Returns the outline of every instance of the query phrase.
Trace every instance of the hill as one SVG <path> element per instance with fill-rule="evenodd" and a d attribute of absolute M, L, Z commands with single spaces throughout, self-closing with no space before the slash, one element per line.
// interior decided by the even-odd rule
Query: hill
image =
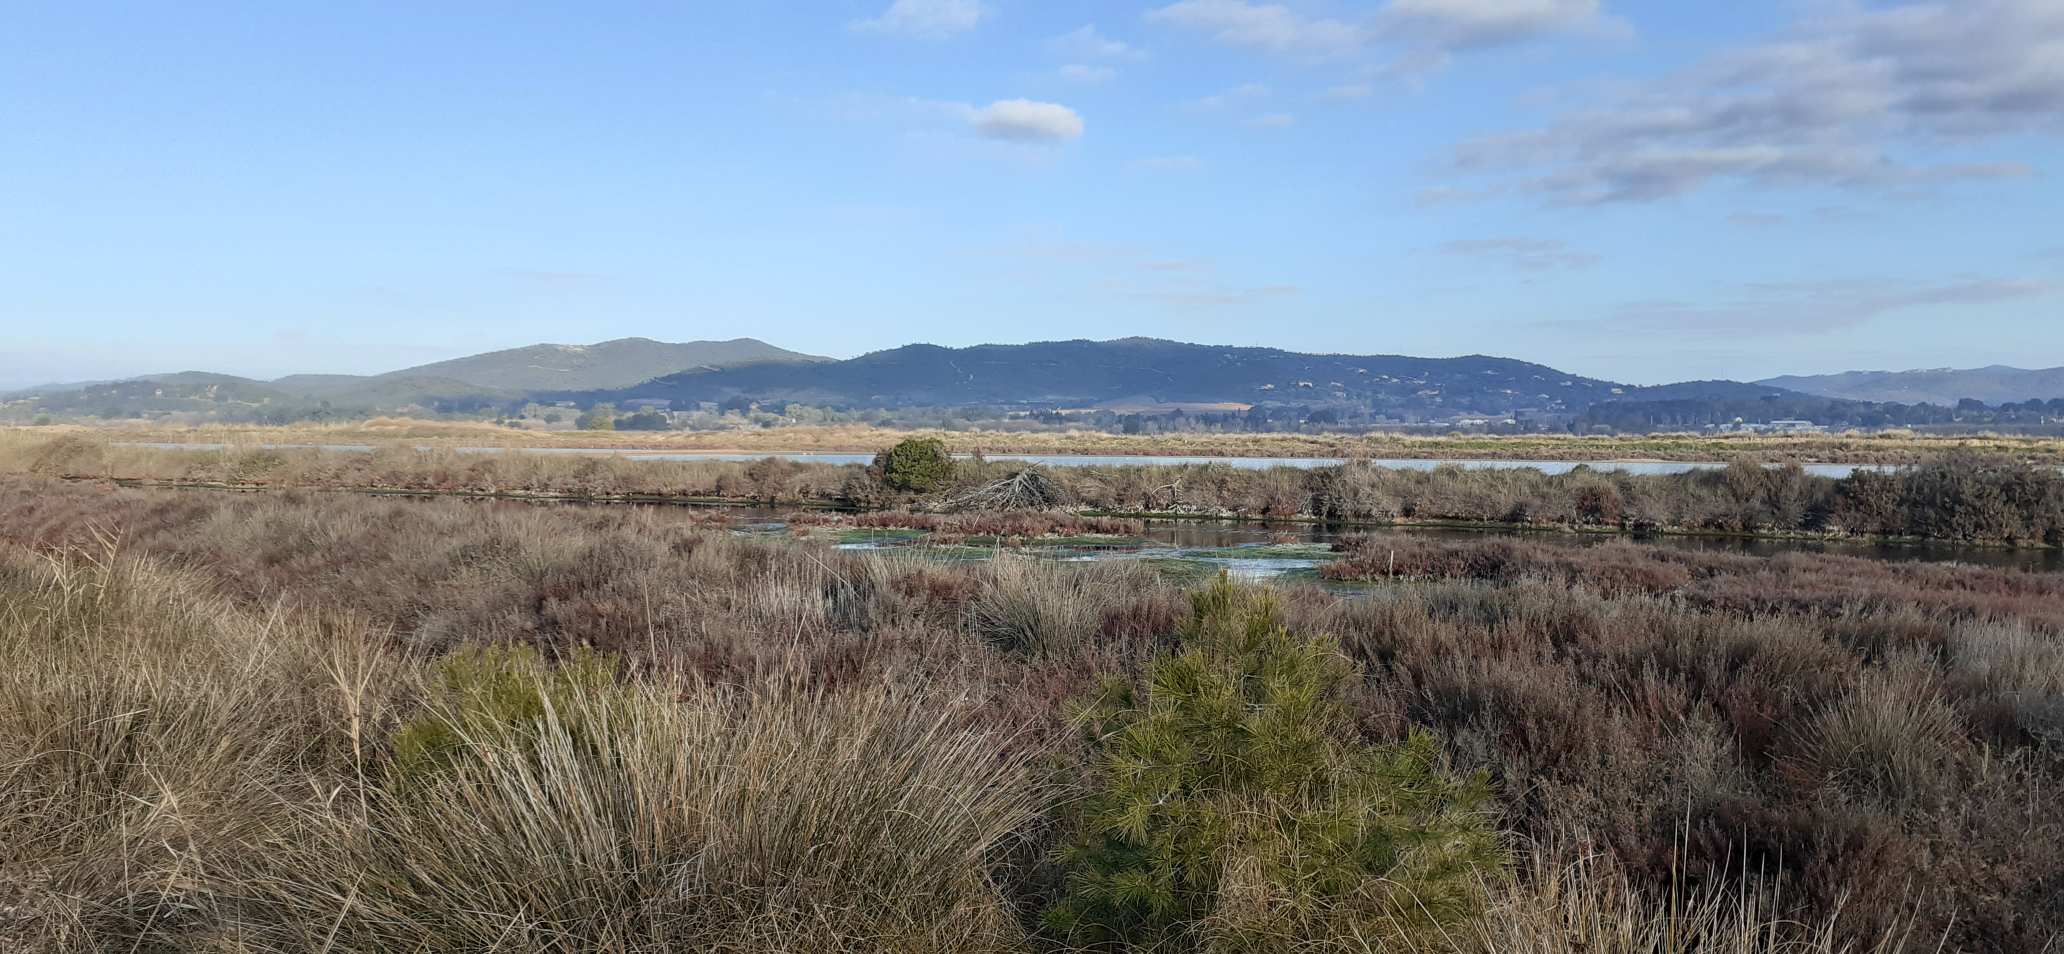
<path fill-rule="evenodd" d="M 476 387 L 508 392 L 611 389 L 628 387 L 653 378 L 695 369 L 717 369 L 758 363 L 805 364 L 828 360 L 783 349 L 752 338 L 672 343 L 633 337 L 587 345 L 541 344 L 484 353 L 409 368 L 378 376 L 387 379 L 443 379 Z"/>
<path fill-rule="evenodd" d="M 661 398 L 684 402 L 747 398 L 851 406 L 1016 405 L 1078 407 L 1145 399 L 1166 403 L 1327 404 L 1363 406 L 1377 412 L 1502 414 L 1521 409 L 1555 410 L 1581 407 L 1611 397 L 1617 385 L 1518 360 L 1483 356 L 1424 358 L 1389 355 L 1304 354 L 1268 348 L 1211 346 L 1141 338 L 1106 341 L 1080 340 L 951 348 L 920 344 L 867 354 L 845 361 L 809 364 L 767 364 L 670 375 L 607 394 L 583 395 L 595 399 Z"/>
<path fill-rule="evenodd" d="M 62 414 L 119 417 L 168 412 L 213 412 L 232 408 L 250 412 L 302 403 L 297 397 L 266 382 L 230 375 L 191 371 L 112 381 L 68 384 L 21 392 L 9 397 L 32 401 L 39 410 Z"/>
<path fill-rule="evenodd" d="M 21 402 L 39 412 L 110 417 L 185 412 L 217 417 L 294 419 L 325 414 L 421 408 L 440 412 L 467 411 L 522 402 L 527 394 L 541 390 L 616 388 L 688 369 L 706 370 L 758 362 L 818 362 L 828 360 L 775 347 L 754 339 L 670 343 L 641 338 L 627 338 L 590 345 L 542 344 L 469 356 L 376 375 L 295 374 L 268 381 L 230 375 L 193 371 L 150 375 L 115 381 L 77 382 L 24 389 L 0 396 L 0 401 Z"/>
<path fill-rule="evenodd" d="M 1876 402 L 1923 403 L 1954 407 L 1962 399 L 1973 399 L 1993 405 L 2064 398 L 2064 368 L 2032 370 L 1997 365 L 1975 369 L 1941 369 L 1898 371 L 1855 371 L 1824 375 L 1773 377 L 1757 383 L 1827 397 Z"/>
<path fill-rule="evenodd" d="M 1110 341 L 1040 341 L 1026 345 L 980 345 L 956 348 L 913 344 L 842 361 L 804 365 L 762 365 L 668 376 L 608 394 L 606 399 L 670 399 L 674 401 L 725 401 L 740 398 L 862 407 L 1009 405 L 1016 407 L 1095 407 L 1117 403 L 1239 403 L 1243 405 L 1355 405 L 1376 413 L 1510 413 L 1519 409 L 1568 409 L 1607 399 L 1615 385 L 1504 357 L 1405 357 L 1401 355 L 1312 355 L 1262 347 L 1223 347 L 1146 339 Z"/>

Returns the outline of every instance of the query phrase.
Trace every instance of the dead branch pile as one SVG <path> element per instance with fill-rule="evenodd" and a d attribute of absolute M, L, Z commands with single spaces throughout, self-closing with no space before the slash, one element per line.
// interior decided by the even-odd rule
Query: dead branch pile
<path fill-rule="evenodd" d="M 945 503 L 945 509 L 956 512 L 985 512 L 1052 509 L 1064 505 L 1068 497 L 1067 492 L 1041 468 L 1029 467 L 949 498 Z"/>

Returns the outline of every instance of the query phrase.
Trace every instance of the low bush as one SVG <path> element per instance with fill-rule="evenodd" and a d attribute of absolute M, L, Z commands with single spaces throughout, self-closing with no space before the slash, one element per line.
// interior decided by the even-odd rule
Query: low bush
<path fill-rule="evenodd" d="M 944 488 L 953 476 L 953 463 L 942 441 L 934 438 L 909 438 L 881 452 L 875 457 L 874 470 L 889 488 L 909 493 L 928 493 Z"/>
<path fill-rule="evenodd" d="M 1453 778 L 1442 769 L 1437 743 L 1422 734 L 1394 746 L 1357 743 L 1343 693 L 1359 673 L 1329 639 L 1295 637 L 1281 624 L 1273 596 L 1236 587 L 1224 578 L 1195 596 L 1193 613 L 1180 632 L 1180 651 L 1154 661 L 1139 688 L 1120 686 L 1088 715 L 1097 756 L 1092 792 L 1081 806 L 1080 830 L 1061 855 L 1067 869 L 1068 894 L 1046 914 L 1046 927 L 1069 942 L 1138 950 L 1275 952 L 1367 949 L 1400 937 L 1430 936 L 1477 913 L 1486 879 L 1495 878 L 1502 854 L 1485 808 L 1489 791 L 1482 777 Z"/>

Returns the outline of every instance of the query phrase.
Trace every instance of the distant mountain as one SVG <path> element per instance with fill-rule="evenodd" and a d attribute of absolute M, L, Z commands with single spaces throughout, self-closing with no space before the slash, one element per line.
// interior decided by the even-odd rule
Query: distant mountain
<path fill-rule="evenodd" d="M 708 370 L 758 362 L 797 363 L 829 360 L 782 349 L 751 338 L 673 343 L 629 337 L 590 345 L 543 344 L 464 357 L 376 375 L 296 374 L 270 381 L 202 372 L 157 374 L 122 380 L 51 385 L 0 395 L 0 399 L 33 401 L 40 410 L 84 415 L 183 411 L 287 416 L 324 407 L 342 411 L 365 411 L 424 407 L 441 410 L 471 409 L 498 403 L 520 402 L 528 393 L 545 390 L 617 388 L 689 369 Z"/>
<path fill-rule="evenodd" d="M 473 386 L 504 391 L 598 390 L 628 387 L 653 378 L 695 369 L 717 369 L 759 363 L 804 364 L 830 360 L 783 349 L 752 338 L 671 343 L 633 337 L 586 345 L 542 344 L 485 353 L 418 366 L 378 376 L 384 378 L 446 379 Z"/>
<path fill-rule="evenodd" d="M 1922 403 L 1951 406 L 1969 397 L 1992 405 L 2064 398 L 2064 368 L 2029 370 L 1997 365 L 1975 369 L 1942 369 L 1899 371 L 1855 371 L 1826 375 L 1773 377 L 1757 383 L 1823 396 L 1873 402 Z"/>
<path fill-rule="evenodd" d="M 678 401 L 717 401 L 740 397 L 852 406 L 1036 405 L 1078 407 L 1147 399 L 1167 403 L 1356 404 L 1380 411 L 1503 414 L 1520 409 L 1552 410 L 1581 407 L 1612 396 L 1617 385 L 1518 360 L 1481 356 L 1438 359 L 1385 355 L 1303 354 L 1267 348 L 1211 346 L 1141 338 L 1106 341 L 1080 340 L 950 348 L 921 344 L 872 353 L 845 361 L 805 364 L 764 364 L 670 375 L 608 393 L 567 396 L 607 399 L 663 398 Z"/>
<path fill-rule="evenodd" d="M 45 389 L 33 389 L 10 396 L 33 400 L 39 409 L 57 413 L 114 417 L 153 412 L 244 410 L 249 411 L 299 402 L 297 398 L 262 381 L 230 375 L 191 371 L 114 381 L 67 384 Z"/>
<path fill-rule="evenodd" d="M 491 393 L 513 397 L 536 391 L 613 389 L 630 386 L 657 377 L 689 370 L 707 370 L 761 362 L 800 363 L 830 360 L 783 349 L 752 338 L 672 343 L 643 338 L 624 338 L 589 345 L 541 344 L 477 354 L 370 376 L 319 374 L 290 375 L 272 382 L 276 387 L 304 396 L 357 403 L 404 403 L 414 396 L 451 396 Z"/>
<path fill-rule="evenodd" d="M 1653 386 L 1627 388 L 1625 394 L 1613 399 L 1622 402 L 1654 402 L 1685 401 L 1726 402 L 1804 396 L 1799 392 L 1767 384 L 1752 384 L 1728 380 L 1700 380 Z"/>

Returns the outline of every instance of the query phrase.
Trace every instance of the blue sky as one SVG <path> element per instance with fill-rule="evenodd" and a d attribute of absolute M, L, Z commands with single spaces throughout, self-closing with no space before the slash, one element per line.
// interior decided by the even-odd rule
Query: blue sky
<path fill-rule="evenodd" d="M 754 337 L 838 357 L 920 340 L 952 345 L 1134 335 L 1336 352 L 1511 355 L 1632 383 L 1864 368 L 2064 364 L 2064 149 L 2064 5 L 2052 0 L 1617 2 L 1606 0 L 1182 0 L 1139 4 L 1058 0 L 769 1 L 756 3 L 416 4 L 14 4 L 0 33 L 0 386 L 193 368 L 266 376 L 298 371 L 370 372 L 532 341 Z"/>

